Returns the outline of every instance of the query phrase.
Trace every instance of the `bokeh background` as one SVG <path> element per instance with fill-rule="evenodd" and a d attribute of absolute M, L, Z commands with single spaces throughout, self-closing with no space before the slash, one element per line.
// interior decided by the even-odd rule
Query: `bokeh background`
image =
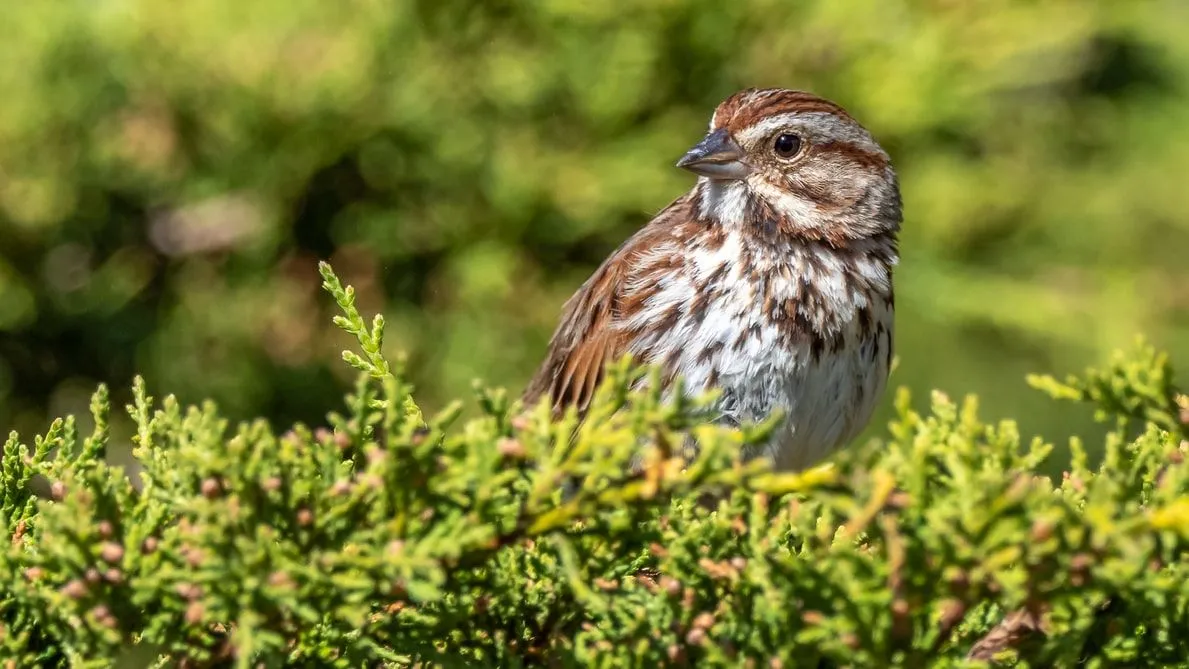
<path fill-rule="evenodd" d="M 144 373 L 154 393 L 172 392 L 188 403 L 212 397 L 233 417 L 318 423 L 352 379 L 337 353 L 348 341 L 330 325 L 331 301 L 320 291 L 315 262 L 325 257 L 359 291 L 362 310 L 389 316 L 389 348 L 408 352 L 408 371 L 429 408 L 469 393 L 473 378 L 519 391 L 541 357 L 563 301 L 616 245 L 694 181 L 672 164 L 701 134 L 716 102 L 743 86 L 805 88 L 839 101 L 868 126 L 890 151 L 901 175 L 906 215 L 897 292 L 899 365 L 894 381 L 921 391 L 978 392 L 989 416 L 1017 416 L 1028 434 L 1090 429 L 1090 415 L 1058 408 L 1024 386 L 1025 372 L 1073 372 L 1144 335 L 1189 366 L 1189 3 L 968 0 L 675 1 L 479 0 L 46 0 L 6 3 L 0 21 L 0 426 L 35 432 L 50 415 L 82 411 L 97 381 L 107 381 L 121 400 L 134 373 Z"/>

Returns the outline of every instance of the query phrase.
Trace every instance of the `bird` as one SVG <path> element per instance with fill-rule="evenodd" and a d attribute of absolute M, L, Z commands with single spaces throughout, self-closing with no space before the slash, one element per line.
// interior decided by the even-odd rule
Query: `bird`
<path fill-rule="evenodd" d="M 706 134 L 675 165 L 698 176 L 695 184 L 613 251 L 566 303 L 543 360 L 521 397 L 528 407 L 547 400 L 556 416 L 571 407 L 584 416 L 608 365 L 627 355 L 637 364 L 658 366 L 666 386 L 680 376 L 686 394 L 719 390 L 713 410 L 718 422 L 734 426 L 763 421 L 779 409 L 784 418 L 752 457 L 768 457 L 776 470 L 797 471 L 817 463 L 854 438 L 866 427 L 885 389 L 893 355 L 894 296 L 892 275 L 899 260 L 898 235 L 903 218 L 898 178 L 888 155 L 868 130 L 839 105 L 810 92 L 780 88 L 748 88 L 726 98 L 714 110 Z"/>

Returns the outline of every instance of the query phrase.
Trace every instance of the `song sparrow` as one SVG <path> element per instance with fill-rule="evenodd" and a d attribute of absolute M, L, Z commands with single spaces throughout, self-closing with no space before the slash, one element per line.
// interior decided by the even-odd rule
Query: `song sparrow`
<path fill-rule="evenodd" d="M 898 181 L 887 154 L 863 127 L 838 105 L 806 92 L 781 89 L 747 89 L 729 97 L 713 113 L 709 133 L 676 164 L 700 176 L 692 190 L 669 205 L 615 251 L 566 304 L 546 358 L 525 392 L 526 403 L 548 396 L 557 412 L 572 404 L 585 412 L 607 363 L 627 353 L 640 363 L 660 365 L 667 383 L 680 374 L 691 394 L 715 386 L 723 392 L 716 410 L 730 423 L 761 420 L 779 407 L 787 417 L 763 450 L 782 470 L 806 467 L 857 435 L 867 423 L 885 386 L 893 349 L 893 268 L 898 260 L 897 234 L 902 218 Z"/>

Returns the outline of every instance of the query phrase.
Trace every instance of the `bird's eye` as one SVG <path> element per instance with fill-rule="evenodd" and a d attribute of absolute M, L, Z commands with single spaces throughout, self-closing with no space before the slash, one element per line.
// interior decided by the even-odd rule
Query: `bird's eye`
<path fill-rule="evenodd" d="M 776 137 L 774 144 L 774 151 L 779 157 L 786 158 L 790 158 L 797 154 L 801 146 L 801 139 L 797 134 L 785 133 Z"/>

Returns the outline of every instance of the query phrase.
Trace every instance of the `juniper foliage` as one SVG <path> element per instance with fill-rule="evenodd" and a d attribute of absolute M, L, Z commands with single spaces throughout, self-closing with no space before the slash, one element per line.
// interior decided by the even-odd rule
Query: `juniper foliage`
<path fill-rule="evenodd" d="M 519 408 L 501 391 L 478 389 L 479 418 L 459 423 L 459 404 L 433 416 L 422 415 L 399 366 L 383 356 L 384 319 L 367 323 L 354 305 L 354 294 L 323 264 L 324 285 L 343 311 L 335 322 L 359 341 L 343 358 L 360 372 L 358 384 L 325 428 L 296 425 L 279 435 L 263 420 L 231 427 L 212 404 L 184 408 L 172 396 L 156 401 L 139 379 L 134 385 L 135 459 L 143 469 L 132 477 L 105 461 L 111 403 L 102 386 L 93 398 L 94 432 L 81 436 L 73 417 L 61 418 L 29 443 L 11 434 L 0 459 L 1 519 L 10 547 L 0 555 L 0 651 L 10 666 L 142 667 L 147 666 L 750 666 L 962 666 L 986 662 L 1038 666 L 1182 666 L 1189 664 L 1187 556 L 1189 545 L 1189 402 L 1174 389 L 1167 359 L 1146 347 L 1066 382 L 1039 376 L 1030 382 L 1058 399 L 1092 403 L 1112 425 L 1101 464 L 1092 468 L 1081 441 L 1071 438 L 1072 460 L 1059 483 L 1037 474 L 1052 445 L 1022 440 L 1013 422 L 980 419 L 976 400 L 933 395 L 928 412 L 917 411 L 902 391 L 886 438 L 800 474 L 774 473 L 738 454 L 763 438 L 772 423 L 735 430 L 708 423 L 711 397 L 665 401 L 653 390 L 628 390 L 647 373 L 622 363 L 613 369 L 585 421 L 551 420 L 545 407 Z M 699 453 L 683 460 L 685 435 L 696 438 Z M 45 500 L 33 493 L 37 477 L 48 482 Z"/>

